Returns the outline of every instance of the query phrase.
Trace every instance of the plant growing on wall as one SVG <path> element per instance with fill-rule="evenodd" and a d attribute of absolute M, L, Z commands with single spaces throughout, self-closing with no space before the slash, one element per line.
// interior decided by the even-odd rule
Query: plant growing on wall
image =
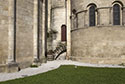
<path fill-rule="evenodd" d="M 52 30 L 47 33 L 47 38 L 52 40 L 56 39 L 57 36 L 55 35 L 59 32 L 53 29 L 50 29 Z"/>
<path fill-rule="evenodd" d="M 58 31 L 51 29 L 47 34 L 47 38 L 52 38 L 53 36 L 54 35 L 58 33 Z"/>

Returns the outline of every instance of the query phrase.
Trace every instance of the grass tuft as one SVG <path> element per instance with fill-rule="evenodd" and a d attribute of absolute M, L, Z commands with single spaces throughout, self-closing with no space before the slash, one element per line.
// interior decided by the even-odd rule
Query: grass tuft
<path fill-rule="evenodd" d="M 32 65 L 29 67 L 34 68 L 38 68 L 38 65 Z"/>

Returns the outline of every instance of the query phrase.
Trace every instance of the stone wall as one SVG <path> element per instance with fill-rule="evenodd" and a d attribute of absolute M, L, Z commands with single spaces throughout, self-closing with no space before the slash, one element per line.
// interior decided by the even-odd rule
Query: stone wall
<path fill-rule="evenodd" d="M 33 18 L 34 4 L 34 0 L 17 0 L 16 9 L 17 10 L 16 13 L 16 23 L 17 21 L 16 26 L 16 62 L 20 64 L 18 65 L 22 68 L 29 66 L 33 61 Z"/>
<path fill-rule="evenodd" d="M 51 4 L 52 8 L 59 7 L 65 7 L 65 0 L 51 0 Z"/>
<path fill-rule="evenodd" d="M 72 9 L 76 9 L 77 11 L 86 10 L 88 5 L 92 3 L 94 3 L 98 6 L 96 7 L 108 7 L 112 6 L 113 2 L 118 1 L 123 2 L 121 3 L 125 3 L 125 0 L 71 0 L 72 8 Z"/>
<path fill-rule="evenodd" d="M 125 63 L 125 36 L 124 38 L 125 34 L 125 27 L 117 26 L 111 26 L 107 27 L 97 27 L 85 28 L 72 31 L 72 57 L 74 60 L 90 63 L 99 63 L 112 64 L 116 64 Z"/>
<path fill-rule="evenodd" d="M 9 20 L 7 19 L 9 19 L 8 15 L 9 17 L 8 12 L 9 14 L 9 9 L 8 4 L 9 6 L 9 1 L 7 0 L 0 0 L 0 40 L 1 38 L 0 43 L 0 64 L 6 64 L 6 63 L 8 56 L 8 45 L 9 47 L 8 42 L 8 34 Z"/>
<path fill-rule="evenodd" d="M 71 54 L 72 52 L 72 57 L 70 57 L 74 60 L 90 63 L 94 63 L 111 64 L 116 64 L 125 63 L 125 57 L 124 53 L 125 49 L 125 37 L 124 39 L 125 32 L 125 28 L 124 24 L 125 16 L 124 18 L 125 11 L 121 12 L 121 25 L 117 26 L 113 26 L 113 12 L 112 7 L 114 2 L 120 4 L 124 11 L 125 0 L 119 1 L 121 0 L 117 0 L 120 2 L 118 2 L 115 0 L 77 0 L 72 0 L 72 10 L 76 10 L 75 14 L 72 14 L 72 35 L 71 39 L 72 45 L 71 44 L 72 49 Z M 89 5 L 91 4 L 93 3 L 97 6 L 96 9 L 96 26 L 94 27 L 89 27 Z"/>
<path fill-rule="evenodd" d="M 1 0 L 0 3 L 0 39 L 1 37 L 0 46 L 0 72 L 12 72 L 17 71 L 20 69 L 28 67 L 33 64 L 39 65 L 44 62 L 46 62 L 45 54 L 46 48 L 45 50 L 46 44 L 46 38 L 45 40 L 46 34 L 46 25 L 44 24 L 48 24 L 46 22 L 47 15 L 46 17 L 47 11 L 46 13 L 47 7 L 46 0 Z"/>
<path fill-rule="evenodd" d="M 61 26 L 64 24 L 66 24 L 66 11 L 65 4 L 65 0 L 52 0 L 51 3 L 51 28 L 52 30 L 56 30 L 57 32 L 56 37 L 54 34 L 53 39 L 52 46 L 53 50 L 54 50 L 59 42 L 61 42 Z"/>
<path fill-rule="evenodd" d="M 71 28 L 76 28 L 76 25 L 79 29 L 80 28 L 84 27 L 89 26 L 89 10 L 90 4 L 95 4 L 97 6 L 96 9 L 96 25 L 106 26 L 114 24 L 113 23 L 113 13 L 112 15 L 113 10 L 112 8 L 114 4 L 114 2 L 119 4 L 121 5 L 121 9 L 124 9 L 123 10 L 123 13 L 122 10 L 121 11 L 121 22 L 120 20 L 121 24 L 125 25 L 123 24 L 125 24 L 124 20 L 125 22 L 125 18 L 124 16 L 125 12 L 124 10 L 125 10 L 123 2 L 124 4 L 125 2 L 125 0 L 123 0 L 118 2 L 115 0 L 107 0 L 109 1 L 105 0 L 107 1 L 101 0 L 102 1 L 98 0 L 83 0 L 75 1 L 77 0 L 72 0 L 72 10 L 74 10 L 75 8 L 76 12 L 76 17 L 75 15 L 71 17 L 74 19 L 73 22 L 74 25 L 72 25 L 73 27 Z"/>

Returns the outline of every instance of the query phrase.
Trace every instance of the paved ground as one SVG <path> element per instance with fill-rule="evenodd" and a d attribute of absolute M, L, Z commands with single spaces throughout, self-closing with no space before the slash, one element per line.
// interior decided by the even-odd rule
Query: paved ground
<path fill-rule="evenodd" d="M 24 69 L 18 72 L 12 73 L 0 73 L 0 81 L 13 80 L 11 79 L 22 78 L 28 76 L 34 75 L 37 74 L 46 72 L 51 70 L 56 69 L 60 66 L 63 65 L 77 65 L 75 67 L 79 66 L 83 66 L 98 67 L 108 67 L 121 68 L 125 68 L 125 67 L 120 66 L 116 65 L 106 65 L 92 64 L 83 63 L 72 61 L 68 60 L 70 61 L 64 60 L 59 60 L 57 61 L 50 61 L 45 64 L 42 64 L 40 67 L 36 68 L 30 68 Z"/>

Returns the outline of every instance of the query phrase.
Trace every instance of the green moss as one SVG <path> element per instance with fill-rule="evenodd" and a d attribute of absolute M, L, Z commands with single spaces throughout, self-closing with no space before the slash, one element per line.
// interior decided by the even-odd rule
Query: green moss
<path fill-rule="evenodd" d="M 34 68 L 38 68 L 38 65 L 32 65 L 29 67 Z"/>
<path fill-rule="evenodd" d="M 121 64 L 118 65 L 120 66 L 125 66 L 125 63 L 121 63 Z"/>

